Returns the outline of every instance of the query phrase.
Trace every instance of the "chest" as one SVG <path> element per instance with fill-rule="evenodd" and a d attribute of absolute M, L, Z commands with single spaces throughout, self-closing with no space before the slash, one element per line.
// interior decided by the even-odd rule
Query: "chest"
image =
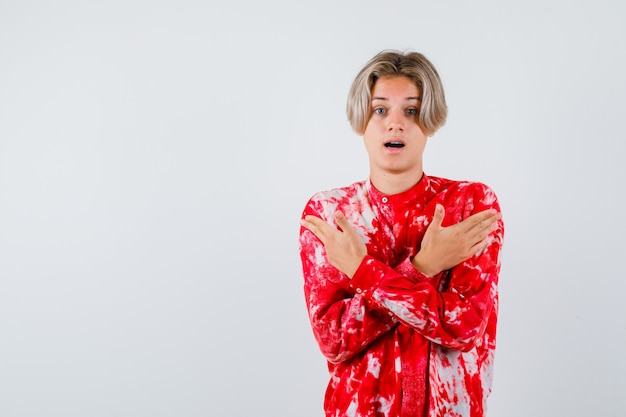
<path fill-rule="evenodd" d="M 390 266 L 394 267 L 407 258 L 413 256 L 419 251 L 421 242 L 433 216 L 434 210 L 434 204 L 417 204 L 410 206 L 393 207 L 389 206 L 375 206 L 367 208 L 371 211 L 371 222 L 360 222 L 361 231 L 368 249 L 368 253 Z"/>

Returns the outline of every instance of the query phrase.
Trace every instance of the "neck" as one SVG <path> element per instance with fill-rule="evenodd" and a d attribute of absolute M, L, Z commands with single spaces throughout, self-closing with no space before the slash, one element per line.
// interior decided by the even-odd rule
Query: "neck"
<path fill-rule="evenodd" d="M 370 180 L 373 186 L 379 191 L 384 194 L 391 195 L 397 194 L 406 191 L 419 182 L 423 175 L 423 171 L 421 169 L 417 171 L 404 173 L 392 173 L 386 172 L 380 173 L 370 172 Z"/>

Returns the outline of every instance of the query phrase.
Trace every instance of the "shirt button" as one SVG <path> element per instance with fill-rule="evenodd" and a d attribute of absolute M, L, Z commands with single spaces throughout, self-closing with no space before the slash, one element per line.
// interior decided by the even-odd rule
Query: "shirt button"
<path fill-rule="evenodd" d="M 359 288 L 356 288 L 356 292 L 359 294 L 363 293 L 361 292 L 363 291 Z"/>
<path fill-rule="evenodd" d="M 382 197 L 382 201 L 383 203 L 387 203 L 388 202 L 388 198 L 386 197 Z"/>

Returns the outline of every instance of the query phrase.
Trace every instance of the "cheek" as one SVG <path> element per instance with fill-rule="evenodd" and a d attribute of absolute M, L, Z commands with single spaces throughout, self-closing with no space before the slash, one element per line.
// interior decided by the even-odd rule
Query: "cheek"
<path fill-rule="evenodd" d="M 376 123 L 374 122 L 370 119 L 366 125 L 365 127 L 364 134 L 365 135 L 369 132 L 374 132 L 372 131 L 376 130 Z"/>

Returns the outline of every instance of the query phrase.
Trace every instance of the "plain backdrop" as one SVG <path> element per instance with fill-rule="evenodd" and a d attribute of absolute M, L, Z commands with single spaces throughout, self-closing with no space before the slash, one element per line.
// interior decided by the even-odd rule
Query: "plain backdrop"
<path fill-rule="evenodd" d="M 418 50 L 433 60 L 443 80 L 450 110 L 447 124 L 429 141 L 424 158 L 427 174 L 485 182 L 497 192 L 504 214 L 506 233 L 500 280 L 501 301 L 494 390 L 489 402 L 489 417 L 622 416 L 626 415 L 626 276 L 624 269 L 626 224 L 623 213 L 626 100 L 626 7 L 622 1 L 310 1 L 18 1 L 0 0 L 0 417 L 212 416 L 217 417 L 320 417 L 328 375 L 307 320 L 297 242 L 300 213 L 312 193 L 367 178 L 367 158 L 361 139 L 351 131 L 345 115 L 345 100 L 352 79 L 369 58 L 382 49 Z"/>

